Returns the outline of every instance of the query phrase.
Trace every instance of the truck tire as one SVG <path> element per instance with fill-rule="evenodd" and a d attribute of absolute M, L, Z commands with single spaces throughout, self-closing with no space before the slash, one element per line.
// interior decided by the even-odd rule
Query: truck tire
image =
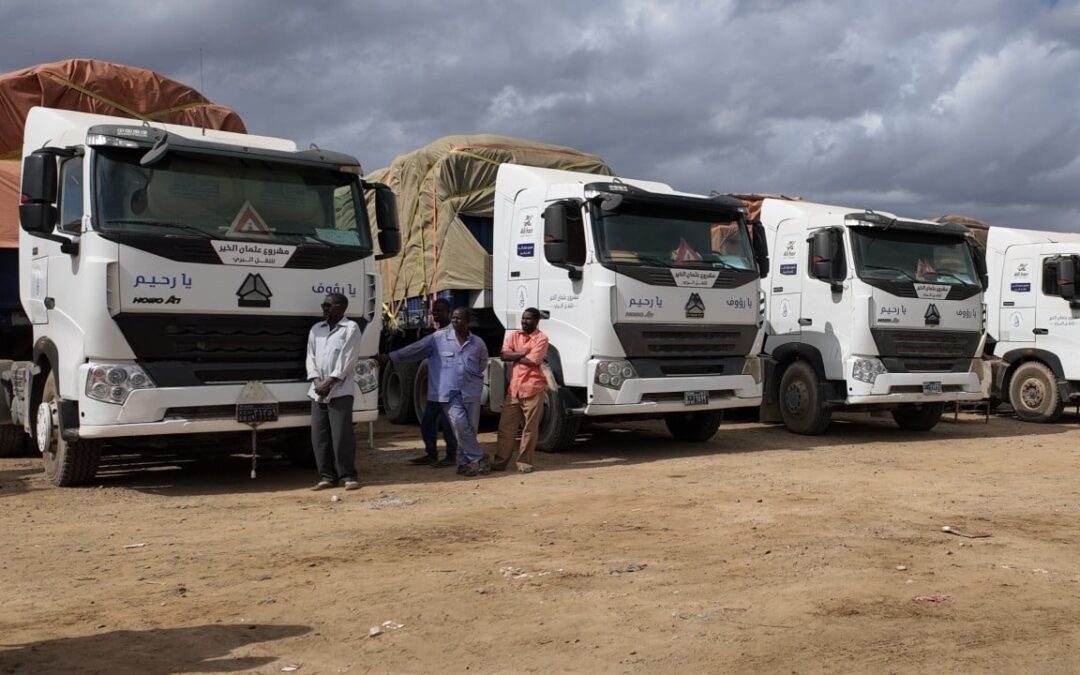
<path fill-rule="evenodd" d="M 1009 401 L 1019 419 L 1030 422 L 1054 422 L 1063 415 L 1065 404 L 1058 392 L 1056 377 L 1051 369 L 1041 362 L 1028 361 L 1017 367 L 1010 380 L 1009 387 Z"/>
<path fill-rule="evenodd" d="M 46 481 L 55 486 L 64 487 L 81 485 L 94 480 L 100 461 L 101 441 L 82 439 L 74 441 L 64 440 L 60 434 L 56 406 L 59 396 L 54 372 L 50 372 L 45 382 L 35 418 L 35 442 L 42 455 Z"/>
<path fill-rule="evenodd" d="M 672 413 L 664 415 L 664 422 L 672 436 L 677 440 L 692 442 L 702 442 L 711 439 L 720 427 L 723 417 L 723 410 L 708 410 L 689 413 Z"/>
<path fill-rule="evenodd" d="M 0 425 L 0 457 L 16 457 L 22 454 L 25 447 L 26 435 L 21 427 L 10 424 Z"/>
<path fill-rule="evenodd" d="M 788 430 L 794 433 L 804 435 L 820 435 L 827 430 L 831 422 L 831 410 L 822 399 L 817 376 L 812 366 L 804 361 L 795 361 L 788 366 L 783 373 L 778 394 L 781 417 Z"/>
<path fill-rule="evenodd" d="M 930 403 L 894 409 L 891 413 L 898 426 L 902 429 L 912 431 L 929 431 L 937 425 L 944 411 L 945 403 Z"/>
<path fill-rule="evenodd" d="M 380 392 L 385 416 L 392 424 L 408 424 L 416 421 L 414 414 L 413 389 L 417 364 L 404 362 L 400 363 L 388 362 L 383 375 L 382 384 Z"/>
<path fill-rule="evenodd" d="M 581 418 L 569 414 L 562 399 L 557 392 L 547 390 L 544 407 L 538 431 L 537 450 L 549 453 L 557 452 L 569 448 L 573 443 L 580 428 Z"/>
<path fill-rule="evenodd" d="M 417 365 L 413 388 L 412 396 L 414 415 L 417 420 L 422 420 L 424 415 L 427 404 L 428 370 L 428 365 L 426 360 Z"/>

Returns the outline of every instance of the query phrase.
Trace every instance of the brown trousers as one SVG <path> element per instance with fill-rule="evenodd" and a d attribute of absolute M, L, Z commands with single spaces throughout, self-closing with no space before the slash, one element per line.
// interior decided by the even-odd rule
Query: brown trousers
<path fill-rule="evenodd" d="M 503 403 L 499 425 L 496 455 L 492 463 L 497 466 L 508 464 L 512 458 L 516 433 L 524 418 L 518 464 L 533 465 L 533 456 L 537 442 L 537 433 L 542 414 L 546 392 L 542 391 L 530 398 L 509 398 Z"/>

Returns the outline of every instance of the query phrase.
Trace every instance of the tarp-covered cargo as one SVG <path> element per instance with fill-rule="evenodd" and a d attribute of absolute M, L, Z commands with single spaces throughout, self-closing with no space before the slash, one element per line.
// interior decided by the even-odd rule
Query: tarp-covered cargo
<path fill-rule="evenodd" d="M 390 185 L 397 198 L 402 237 L 402 251 L 394 259 L 383 261 L 384 303 L 456 289 L 482 289 L 491 287 L 491 257 L 466 227 L 461 217 L 493 218 L 495 182 L 499 164 L 508 163 L 613 176 L 612 170 L 598 157 L 567 147 L 490 134 L 448 136 L 393 160 L 389 167 L 373 171 L 365 180 Z"/>
<path fill-rule="evenodd" d="M 37 106 L 192 126 L 243 133 L 247 130 L 240 117 L 231 109 L 211 102 L 192 88 L 148 70 L 89 59 L 73 59 L 33 67 L 0 75 L 0 249 L 18 246 L 18 206 L 20 163 L 25 120 L 31 108 Z"/>
<path fill-rule="evenodd" d="M 960 224 L 966 227 L 971 233 L 982 248 L 986 249 L 989 225 L 981 220 L 966 216 L 953 214 L 938 217 L 934 219 L 935 222 Z"/>

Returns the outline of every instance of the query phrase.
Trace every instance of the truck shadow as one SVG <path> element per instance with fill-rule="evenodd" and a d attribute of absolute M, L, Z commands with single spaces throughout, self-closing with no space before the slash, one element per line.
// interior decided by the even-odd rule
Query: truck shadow
<path fill-rule="evenodd" d="M 831 447 L 887 443 L 938 443 L 943 447 L 959 441 L 974 439 L 1018 438 L 1025 443 L 1038 438 L 1058 435 L 1078 428 L 1080 416 L 1068 413 L 1056 424 L 1035 424 L 1022 422 L 1012 417 L 992 416 L 987 423 L 982 415 L 961 413 L 955 422 L 950 411 L 934 430 L 926 432 L 904 431 L 890 417 L 873 417 L 867 414 L 837 414 L 828 433 L 818 436 L 801 436 L 788 432 L 782 425 L 740 420 L 725 422 L 713 438 L 703 442 L 682 442 L 672 439 L 661 421 L 585 425 L 571 448 L 559 453 L 537 453 L 536 466 L 543 471 L 593 468 L 607 464 L 624 465 L 673 459 L 759 452 L 811 452 Z M 423 452 L 416 427 L 398 426 L 381 423 L 376 428 L 377 452 L 365 451 L 361 464 L 361 483 L 386 484 L 425 483 L 458 480 L 452 468 L 437 470 L 409 465 L 407 460 Z M 482 432 L 481 444 L 488 453 L 494 452 L 495 434 Z M 495 472 L 494 477 L 508 475 Z"/>
<path fill-rule="evenodd" d="M 36 463 L 33 459 L 19 458 L 5 458 L 0 461 L 0 498 L 18 495 L 26 492 L 31 489 L 30 481 L 31 477 L 36 476 L 41 472 L 39 459 Z"/>
<path fill-rule="evenodd" d="M 606 464 L 637 464 L 668 459 L 772 451 L 809 452 L 830 447 L 880 443 L 914 443 L 937 442 L 943 446 L 964 439 L 1024 438 L 1026 442 L 1034 438 L 1056 435 L 1078 427 L 1080 415 L 1067 414 L 1056 424 L 1030 424 L 1010 417 L 992 416 L 987 424 L 982 416 L 963 412 L 955 422 L 950 412 L 935 429 L 925 433 L 900 430 L 890 417 L 872 417 L 866 414 L 837 414 L 829 431 L 822 436 L 797 436 L 781 426 L 737 419 L 726 422 L 711 440 L 703 442 L 682 442 L 672 439 L 661 421 L 585 425 L 573 446 L 562 453 L 538 453 L 537 466 L 544 471 L 589 468 Z M 179 452 L 151 451 L 104 456 L 95 484 L 174 497 L 200 495 L 279 492 L 306 489 L 318 479 L 314 468 L 296 469 L 283 459 L 260 456 L 256 479 L 250 479 L 250 458 L 237 454 L 244 450 L 221 447 Z M 361 485 L 421 484 L 460 480 L 452 467 L 435 470 L 411 465 L 408 460 L 424 453 L 417 427 L 379 421 L 374 428 L 375 449 L 369 448 L 367 425 L 357 425 L 358 466 Z M 480 441 L 486 452 L 494 452 L 495 428 L 488 418 L 481 427 Z M 5 483 L 0 473 L 0 497 Z"/>
<path fill-rule="evenodd" d="M 115 630 L 94 635 L 52 639 L 0 647 L 0 672 L 18 674 L 75 672 L 144 675 L 165 675 L 178 672 L 220 673 L 250 671 L 278 660 L 277 656 L 229 656 L 232 651 L 250 644 L 274 641 L 306 634 L 312 630 L 308 626 L 251 624 L 237 625 L 219 625 L 142 630 Z"/>

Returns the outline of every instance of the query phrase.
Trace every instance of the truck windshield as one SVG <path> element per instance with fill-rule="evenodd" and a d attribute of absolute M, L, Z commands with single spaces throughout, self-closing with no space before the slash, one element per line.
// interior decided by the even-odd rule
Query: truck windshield
<path fill-rule="evenodd" d="M 954 236 L 941 236 L 929 233 L 864 227 L 851 228 L 856 269 L 860 278 L 867 280 L 916 282 L 920 283 L 978 285 L 979 281 L 970 250 L 965 240 Z"/>
<path fill-rule="evenodd" d="M 98 152 L 95 168 L 95 227 L 105 232 L 156 233 L 215 239 L 228 239 L 372 249 L 367 218 L 355 176 L 327 169 L 217 157 L 170 156 L 146 168 L 138 163 L 143 151 L 104 149 Z"/>
<path fill-rule="evenodd" d="M 600 212 L 595 221 L 599 258 L 603 263 L 715 269 L 734 269 L 750 271 L 755 269 L 750 242 L 742 218 L 730 219 L 730 213 L 724 214 L 699 211 L 683 213 L 675 211 L 653 212 L 641 212 L 622 210 L 611 213 Z"/>

